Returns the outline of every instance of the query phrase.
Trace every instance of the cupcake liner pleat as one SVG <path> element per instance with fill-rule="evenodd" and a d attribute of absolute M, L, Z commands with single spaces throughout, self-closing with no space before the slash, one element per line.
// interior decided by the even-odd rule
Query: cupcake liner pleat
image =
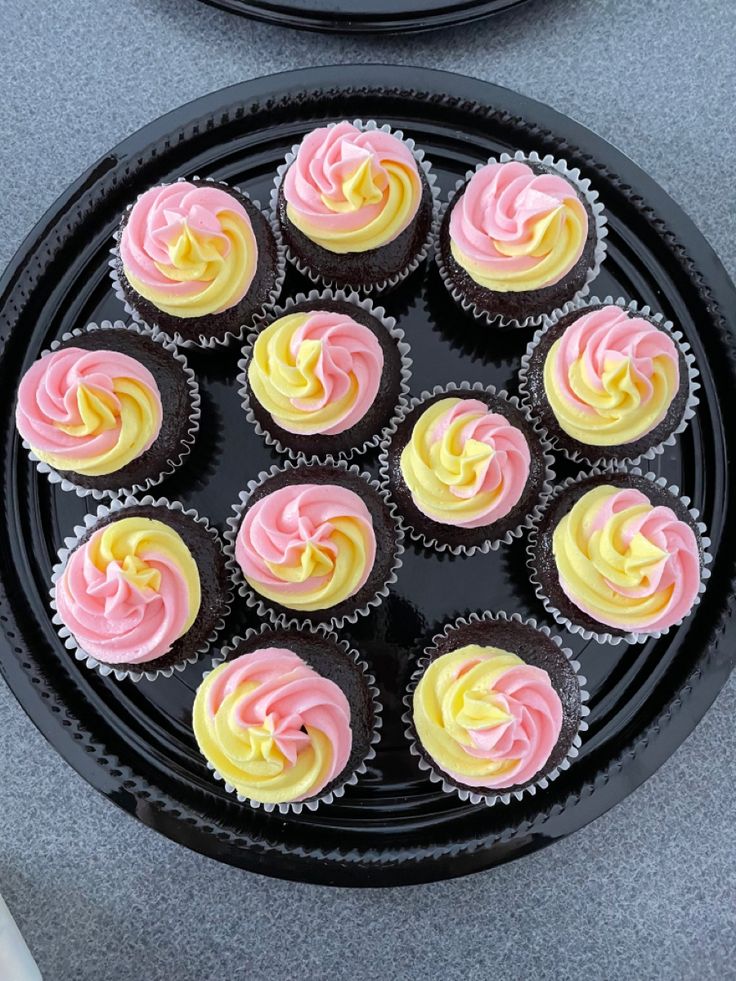
<path fill-rule="evenodd" d="M 545 609 L 559 625 L 586 641 L 594 640 L 602 644 L 617 645 L 621 643 L 632 644 L 643 643 L 650 639 L 658 639 L 682 624 L 693 612 L 699 603 L 711 574 L 709 567 L 713 558 L 708 550 L 711 544 L 706 525 L 701 521 L 699 511 L 691 506 L 690 498 L 681 494 L 677 485 L 668 483 L 667 479 L 652 472 L 644 472 L 638 467 L 610 464 L 603 467 L 596 467 L 574 477 L 570 477 L 553 489 L 545 504 L 541 514 L 530 531 L 527 547 L 527 563 L 532 587 Z M 554 501 L 556 497 L 574 485 L 594 476 L 603 476 L 607 474 L 629 474 L 646 479 L 659 488 L 665 490 L 682 503 L 693 520 L 700 547 L 701 567 L 701 577 L 698 594 L 691 609 L 679 620 L 663 631 L 629 632 L 622 634 L 612 634 L 603 628 L 599 631 L 594 631 L 573 622 L 558 609 L 547 596 L 537 571 L 536 560 L 536 549 L 538 541 L 539 524 L 546 510 Z"/>
<path fill-rule="evenodd" d="M 517 397 L 504 390 L 498 390 L 493 386 L 486 386 L 479 382 L 465 382 L 437 385 L 432 389 L 410 399 L 404 410 L 398 415 L 389 432 L 380 443 L 379 474 L 382 485 L 390 496 L 389 481 L 390 451 L 398 426 L 409 413 L 429 399 L 438 395 L 468 392 L 485 393 L 506 401 L 521 412 L 539 440 L 545 465 L 545 478 L 539 499 L 527 516 L 521 519 L 516 527 L 497 537 L 492 537 L 479 544 L 454 546 L 440 540 L 434 535 L 416 528 L 394 501 L 394 505 L 398 520 L 405 535 L 425 547 L 457 556 L 471 556 L 477 553 L 487 554 L 513 542 L 530 529 L 541 513 L 545 502 L 552 492 L 555 478 L 553 454 L 545 432 Z"/>
<path fill-rule="evenodd" d="M 400 412 L 407 404 L 412 365 L 411 352 L 403 331 L 396 326 L 396 319 L 388 315 L 383 307 L 375 306 L 370 299 L 361 297 L 353 291 L 325 289 L 321 290 L 313 289 L 308 294 L 300 293 L 270 311 L 269 316 L 260 318 L 255 330 L 249 334 L 238 365 L 237 384 L 242 406 L 249 422 L 268 446 L 272 446 L 278 453 L 289 456 L 293 460 L 316 463 L 335 458 L 349 460 L 378 446 Z M 284 316 L 296 306 L 308 302 L 318 303 L 322 301 L 334 301 L 350 303 L 366 312 L 380 322 L 396 343 L 401 359 L 400 384 L 399 397 L 393 414 L 388 422 L 378 432 L 345 451 L 308 455 L 303 451 L 296 451 L 271 434 L 255 417 L 251 404 L 251 397 L 247 380 L 247 370 L 255 342 L 262 329 L 268 324 Z"/>
<path fill-rule="evenodd" d="M 131 497 L 115 498 L 105 504 L 99 505 L 96 512 L 85 515 L 82 524 L 76 525 L 71 535 L 64 538 L 64 544 L 57 554 L 57 559 L 52 569 L 50 596 L 53 623 L 66 649 L 73 654 L 76 660 L 84 663 L 86 667 L 97 671 L 103 677 L 113 674 L 117 681 L 127 679 L 136 683 L 145 680 L 152 681 L 159 677 L 171 677 L 175 672 L 180 672 L 206 655 L 224 628 L 232 603 L 232 587 L 226 586 L 222 613 L 205 643 L 186 658 L 162 669 L 146 670 L 146 662 L 141 662 L 139 671 L 118 668 L 114 665 L 101 662 L 85 652 L 78 644 L 74 636 L 64 624 L 58 612 L 56 601 L 56 585 L 66 567 L 69 558 L 81 542 L 82 538 L 104 518 L 121 512 L 130 507 L 149 507 L 178 511 L 204 527 L 216 542 L 221 545 L 220 537 L 207 519 L 191 508 L 186 508 L 179 502 L 147 495 L 141 498 Z"/>
<path fill-rule="evenodd" d="M 617 457 L 615 461 L 604 454 L 595 455 L 603 448 L 592 446 L 574 451 L 559 443 L 555 434 L 550 432 L 540 419 L 537 419 L 553 450 L 560 452 L 572 462 L 580 462 L 592 467 L 605 467 L 610 461 L 634 466 L 643 462 L 653 460 L 667 448 L 676 444 L 678 436 L 685 432 L 699 405 L 700 375 L 690 346 L 682 332 L 676 329 L 672 321 L 666 320 L 662 313 L 653 313 L 648 305 L 639 306 L 637 302 L 619 297 L 615 299 L 610 295 L 601 300 L 595 296 L 582 300 L 570 301 L 550 315 L 543 326 L 536 331 L 522 358 L 518 379 L 519 390 L 522 401 L 535 419 L 537 416 L 528 389 L 528 372 L 533 352 L 544 336 L 561 319 L 574 311 L 583 311 L 596 306 L 616 305 L 636 316 L 642 316 L 656 322 L 657 326 L 668 333 L 685 360 L 688 376 L 688 396 L 679 423 L 667 438 L 643 452 L 633 457 Z"/>
<path fill-rule="evenodd" d="M 387 291 L 395 287 L 419 267 L 432 253 L 440 208 L 439 203 L 440 190 L 430 162 L 412 138 L 404 136 L 403 131 L 393 129 L 387 124 L 380 125 L 374 120 L 363 121 L 358 119 L 351 121 L 355 127 L 364 131 L 377 130 L 391 134 L 401 140 L 411 151 L 427 182 L 432 199 L 432 215 L 430 227 L 425 244 L 403 270 L 378 282 L 366 285 L 360 283 L 344 284 L 340 287 L 347 292 L 355 292 L 363 294 L 373 294 Z M 297 142 L 286 155 L 283 163 L 279 165 L 270 199 L 272 224 L 278 228 L 278 195 L 285 174 L 295 159 L 301 144 Z M 318 286 L 336 287 L 340 286 L 307 264 L 284 243 L 286 259 L 302 274 Z M 328 127 L 334 127 L 338 123 L 331 123 Z"/>
<path fill-rule="evenodd" d="M 474 174 L 489 164 L 517 161 L 542 165 L 553 168 L 575 186 L 585 199 L 592 212 L 595 224 L 596 237 L 593 264 L 587 271 L 584 285 L 571 296 L 571 301 L 580 300 L 590 292 L 591 284 L 599 272 L 607 251 L 607 219 L 597 191 L 592 188 L 590 180 L 582 177 L 579 168 L 570 168 L 564 160 L 557 160 L 550 153 L 541 158 L 535 150 L 528 154 L 517 150 L 513 156 L 503 152 L 499 157 L 492 157 L 467 171 L 464 177 L 458 180 L 447 202 L 443 203 L 437 224 L 437 239 L 435 247 L 435 259 L 440 276 L 449 294 L 464 312 L 494 328 L 524 328 L 540 326 L 545 321 L 546 313 L 528 317 L 522 320 L 491 314 L 479 307 L 451 284 L 450 275 L 443 260 L 438 239 L 445 215 L 458 192 Z"/>
<path fill-rule="evenodd" d="M 243 323 L 236 331 L 230 330 L 222 334 L 210 335 L 200 334 L 197 340 L 185 338 L 178 332 L 170 334 L 154 324 L 148 324 L 127 299 L 120 282 L 117 265 L 120 259 L 119 246 L 119 230 L 113 233 L 115 244 L 110 251 L 109 272 L 114 293 L 124 308 L 126 313 L 136 322 L 152 332 L 156 338 L 162 337 L 176 346 L 186 348 L 214 349 L 220 346 L 228 346 L 232 341 L 242 342 L 244 335 L 252 326 L 256 318 L 255 314 L 251 323 Z M 203 180 L 223 187 L 229 191 L 232 187 L 248 199 L 265 217 L 274 236 L 276 249 L 276 273 L 274 285 L 265 304 L 258 311 L 258 316 L 265 314 L 273 307 L 281 294 L 286 274 L 286 257 L 279 227 L 261 207 L 259 201 L 240 188 L 212 178 L 201 178 L 195 175 L 193 180 Z M 125 212 L 129 213 L 133 205 L 127 205 Z M 178 181 L 184 181 L 189 179 L 181 176 Z"/>
<path fill-rule="evenodd" d="M 324 624 L 314 625 L 290 618 L 280 617 L 269 623 L 263 624 L 258 628 L 249 628 L 244 635 L 237 635 L 221 648 L 221 655 L 213 659 L 212 667 L 203 674 L 203 680 L 236 649 L 241 642 L 250 640 L 257 636 L 267 637 L 275 631 L 296 629 L 329 639 L 342 650 L 346 657 L 353 660 L 363 673 L 373 709 L 374 724 L 369 747 L 364 758 L 345 781 L 313 799 L 275 804 L 256 801 L 241 794 L 225 779 L 209 761 L 205 762 L 214 779 L 224 784 L 226 792 L 236 795 L 238 801 L 255 809 L 271 813 L 275 811 L 282 815 L 292 814 L 299 815 L 303 810 L 314 812 L 318 807 L 331 804 L 344 795 L 347 788 L 356 784 L 367 771 L 368 763 L 375 758 L 377 745 L 381 737 L 383 707 L 375 678 L 361 654 L 346 641 Z"/>
<path fill-rule="evenodd" d="M 266 617 L 274 624 L 287 617 L 304 624 L 312 624 L 310 612 L 291 611 L 280 613 L 274 609 L 269 600 L 257 593 L 247 582 L 235 557 L 235 544 L 244 512 L 254 492 L 268 480 L 280 473 L 294 471 L 314 464 L 303 461 L 287 461 L 282 466 L 274 465 L 267 471 L 261 471 L 256 478 L 248 482 L 246 491 L 240 491 L 238 504 L 233 505 L 233 513 L 226 521 L 226 529 L 224 533 L 224 550 L 234 577 L 236 588 L 248 607 L 254 609 L 259 616 Z M 378 493 L 396 530 L 390 574 L 367 603 L 346 615 L 330 617 L 326 625 L 333 629 L 339 629 L 347 623 L 356 623 L 361 616 L 366 616 L 388 597 L 391 587 L 396 583 L 401 566 L 404 549 L 404 534 L 396 514 L 395 506 L 380 483 L 354 464 L 349 464 L 345 461 L 328 457 L 318 465 L 335 468 L 337 484 L 342 472 L 360 477 Z"/>
<path fill-rule="evenodd" d="M 439 784 L 443 792 L 458 796 L 462 801 L 477 805 L 492 806 L 498 804 L 508 804 L 525 796 L 535 796 L 538 791 L 544 790 L 566 770 L 570 767 L 579 754 L 582 743 L 582 734 L 589 729 L 586 719 L 590 712 L 588 705 L 589 695 L 585 687 L 587 680 L 581 673 L 581 665 L 573 656 L 572 651 L 563 645 L 562 640 L 545 625 L 539 623 L 533 618 L 523 618 L 517 613 L 510 615 L 502 611 L 493 612 L 486 611 L 479 613 L 475 612 L 446 624 L 441 633 L 435 636 L 431 646 L 425 649 L 409 682 L 403 700 L 406 710 L 402 716 L 411 755 L 416 759 L 419 769 L 426 773 L 432 783 Z M 442 771 L 430 764 L 418 745 L 418 740 L 413 725 L 413 694 L 431 659 L 433 652 L 441 640 L 448 637 L 454 629 L 473 623 L 500 621 L 519 623 L 541 632 L 551 640 L 565 657 L 577 678 L 580 696 L 580 721 L 568 753 L 559 765 L 522 789 L 495 790 L 484 794 L 473 790 L 458 787 L 448 781 Z"/>
<path fill-rule="evenodd" d="M 184 372 L 189 395 L 190 406 L 188 430 L 179 445 L 180 453 L 168 460 L 163 470 L 141 482 L 116 488 L 104 489 L 82 487 L 37 457 L 26 440 L 22 440 L 22 444 L 39 473 L 44 474 L 51 484 L 59 486 L 63 491 L 73 492 L 81 498 L 90 497 L 96 501 L 144 492 L 156 485 L 175 472 L 190 454 L 198 432 L 201 414 L 201 400 L 199 387 L 195 374 L 188 364 L 183 354 L 179 352 L 174 344 L 154 335 L 148 328 L 138 324 L 127 325 L 119 320 L 113 322 L 106 320 L 99 324 L 91 323 L 84 329 L 78 328 L 66 333 L 41 353 L 40 358 L 56 350 L 65 342 L 97 330 L 121 330 L 135 332 L 161 345 L 172 357 Z"/>

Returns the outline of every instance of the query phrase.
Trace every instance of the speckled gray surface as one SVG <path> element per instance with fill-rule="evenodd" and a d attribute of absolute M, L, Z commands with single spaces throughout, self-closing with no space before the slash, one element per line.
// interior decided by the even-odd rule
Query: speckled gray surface
<path fill-rule="evenodd" d="M 218 865 L 162 839 L 101 799 L 47 746 L 0 681 L 0 888 L 48 981 L 215 980 L 271 974 L 298 978 L 623 978 L 736 978 L 736 798 L 732 790 L 736 771 L 736 685 L 732 680 L 693 735 L 655 777 L 612 812 L 572 838 L 507 867 L 459 881 L 395 891 L 339 891 L 271 881 Z M 5 188 L 14 189 L 0 210 L 0 266 L 5 264 L 35 220 L 78 173 L 128 133 L 170 108 L 213 89 L 258 74 L 317 63 L 375 61 L 436 66 L 473 74 L 522 91 L 572 115 L 621 147 L 658 180 L 696 219 L 733 276 L 736 271 L 733 103 L 736 96 L 736 3 L 717 0 L 540 0 L 487 23 L 427 37 L 377 41 L 303 35 L 241 21 L 190 0 L 118 0 L 108 3 L 3 0 L 0 55 L 3 131 L 0 159 Z"/>

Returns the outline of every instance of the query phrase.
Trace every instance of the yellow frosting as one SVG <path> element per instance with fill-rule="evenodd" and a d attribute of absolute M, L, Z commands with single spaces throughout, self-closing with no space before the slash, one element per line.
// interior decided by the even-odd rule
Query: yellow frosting
<path fill-rule="evenodd" d="M 489 728 L 509 721 L 510 717 L 493 689 L 497 679 L 509 669 L 525 663 L 516 655 L 495 647 L 468 645 L 438 658 L 430 663 L 416 688 L 413 699 L 413 719 L 420 742 L 439 767 L 449 773 L 464 776 L 470 779 L 497 778 L 516 768 L 518 760 L 497 760 L 471 755 L 464 747 L 472 747 L 470 732 Z"/>
<path fill-rule="evenodd" d="M 116 443 L 105 452 L 97 455 L 74 457 L 49 453 L 33 447 L 34 454 L 42 461 L 59 470 L 69 470 L 88 476 L 102 476 L 118 471 L 143 453 L 157 431 L 161 420 L 161 408 L 157 393 L 152 392 L 147 385 L 131 378 L 119 377 L 112 380 L 113 391 L 119 402 L 119 409 L 102 390 L 80 384 L 77 391 L 77 405 L 82 422 L 77 425 L 56 425 L 65 433 L 76 438 L 93 437 L 119 426 L 120 432 Z"/>
<path fill-rule="evenodd" d="M 544 364 L 544 384 L 546 396 L 561 428 L 571 437 L 585 444 L 597 446 L 611 446 L 634 442 L 653 429 L 665 415 L 679 387 L 678 364 L 666 355 L 652 357 L 652 373 L 649 379 L 652 389 L 651 396 L 645 399 L 629 357 L 607 358 L 599 385 L 588 377 L 582 357 L 570 365 L 567 375 L 569 387 L 578 399 L 595 411 L 582 412 L 561 390 L 554 372 L 561 344 L 559 338 L 551 347 Z"/>

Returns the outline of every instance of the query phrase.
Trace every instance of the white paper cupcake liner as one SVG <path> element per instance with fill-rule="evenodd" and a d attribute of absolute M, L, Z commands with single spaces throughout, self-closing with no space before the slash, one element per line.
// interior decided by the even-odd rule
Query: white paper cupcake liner
<path fill-rule="evenodd" d="M 56 585 L 66 567 L 69 557 L 79 545 L 83 537 L 103 519 L 132 507 L 150 507 L 178 511 L 205 528 L 217 543 L 221 545 L 220 537 L 205 517 L 200 516 L 196 510 L 186 508 L 179 502 L 147 495 L 141 498 L 127 497 L 114 499 L 98 506 L 96 512 L 85 515 L 82 524 L 75 526 L 71 535 L 64 538 L 64 544 L 57 554 L 57 559 L 52 569 L 50 596 L 50 605 L 53 612 L 52 621 L 66 649 L 72 653 L 77 661 L 84 662 L 85 666 L 96 671 L 103 677 L 113 675 L 119 681 L 127 679 L 137 683 L 144 679 L 152 681 L 159 677 L 169 677 L 201 659 L 216 641 L 224 626 L 232 604 L 232 589 L 226 584 L 223 612 L 205 643 L 185 659 L 162 669 L 146 670 L 146 662 L 140 663 L 140 670 L 123 669 L 99 661 L 80 648 L 74 636 L 64 623 L 58 612 L 56 602 Z"/>
<path fill-rule="evenodd" d="M 51 484 L 59 485 L 62 490 L 75 493 L 80 497 L 90 497 L 98 501 L 125 495 L 141 493 L 161 482 L 181 465 L 190 453 L 198 431 L 201 412 L 201 402 L 199 388 L 195 374 L 189 366 L 184 355 L 179 352 L 174 344 L 154 335 L 151 331 L 137 324 L 127 325 L 121 321 L 112 322 L 105 320 L 98 324 L 90 323 L 84 329 L 78 328 L 66 333 L 41 353 L 40 359 L 56 350 L 65 342 L 97 330 L 123 330 L 137 333 L 161 345 L 179 365 L 185 376 L 190 402 L 189 423 L 185 434 L 179 444 L 179 453 L 166 461 L 164 469 L 140 482 L 129 485 L 102 489 L 80 486 L 37 457 L 26 440 L 21 443 L 40 474 L 45 474 Z M 113 473 L 108 476 L 113 482 L 116 477 Z"/>
<path fill-rule="evenodd" d="M 361 670 L 372 702 L 374 720 L 373 731 L 367 753 L 360 763 L 343 782 L 327 792 L 307 800 L 275 804 L 256 801 L 241 794 L 225 779 L 209 761 L 205 761 L 215 780 L 224 784 L 225 790 L 235 795 L 240 802 L 269 813 L 276 811 L 281 814 L 300 814 L 303 810 L 314 812 L 320 805 L 328 805 L 343 796 L 347 788 L 356 784 L 367 771 L 367 764 L 376 757 L 376 746 L 380 741 L 381 735 L 383 707 L 379 697 L 380 693 L 374 676 L 358 651 L 350 646 L 347 640 L 339 638 L 337 634 L 325 625 L 305 624 L 293 619 L 279 618 L 272 623 L 264 624 L 257 629 L 251 628 L 243 635 L 237 636 L 221 648 L 221 655 L 213 659 L 212 667 L 203 674 L 202 681 L 243 642 L 262 636 L 265 640 L 277 630 L 305 630 L 315 636 L 320 636 L 331 641 L 340 648 L 347 658 L 354 661 Z"/>
<path fill-rule="evenodd" d="M 556 160 L 550 153 L 541 158 L 535 150 L 528 154 L 517 150 L 513 156 L 503 152 L 499 157 L 492 157 L 466 172 L 465 176 L 458 180 L 448 200 L 442 207 L 437 226 L 438 238 L 447 211 L 460 190 L 475 173 L 489 164 L 519 161 L 531 164 L 540 164 L 554 169 L 574 185 L 586 201 L 592 213 L 595 224 L 596 240 L 593 264 L 587 271 L 584 285 L 569 298 L 573 301 L 586 297 L 590 290 L 590 285 L 597 276 L 607 251 L 607 220 L 597 192 L 591 186 L 589 179 L 582 177 L 579 168 L 570 168 L 564 160 Z M 523 328 L 541 325 L 545 321 L 546 313 L 527 317 L 522 320 L 489 313 L 478 306 L 451 283 L 450 274 L 446 267 L 437 241 L 435 256 L 440 276 L 448 292 L 464 312 L 492 327 L 503 328 Z"/>
<path fill-rule="evenodd" d="M 650 472 L 643 472 L 639 467 L 610 464 L 604 467 L 597 467 L 576 476 L 568 478 L 555 488 L 545 504 L 542 514 L 530 531 L 527 548 L 527 564 L 530 574 L 530 581 L 537 597 L 542 603 L 545 609 L 559 625 L 587 641 L 594 640 L 602 644 L 617 645 L 621 643 L 637 644 L 661 637 L 680 625 L 691 615 L 699 603 L 711 574 L 708 567 L 712 561 L 712 556 L 709 552 L 711 541 L 707 534 L 707 527 L 700 519 L 700 511 L 690 506 L 690 498 L 680 494 L 678 486 L 668 483 L 666 478 Z M 536 552 L 539 524 L 548 508 L 558 496 L 572 486 L 592 477 L 603 476 L 607 474 L 629 474 L 647 479 L 658 488 L 666 490 L 684 506 L 693 520 L 700 547 L 701 567 L 701 579 L 698 593 L 691 609 L 686 615 L 663 631 L 633 632 L 622 634 L 612 634 L 601 624 L 601 630 L 594 631 L 577 624 L 559 610 L 549 599 L 539 578 L 536 565 Z"/>
<path fill-rule="evenodd" d="M 492 806 L 496 804 L 508 804 L 513 800 L 520 800 L 525 796 L 534 796 L 539 791 L 545 790 L 562 772 L 568 769 L 579 754 L 582 743 L 582 733 L 588 730 L 586 718 L 590 712 L 588 705 L 589 696 L 585 687 L 587 680 L 581 673 L 580 664 L 558 636 L 552 633 L 546 625 L 540 624 L 533 618 L 523 618 L 517 613 L 509 615 L 501 611 L 495 612 L 485 611 L 458 618 L 444 626 L 441 633 L 435 636 L 431 646 L 425 649 L 411 678 L 403 700 L 406 710 L 402 716 L 411 754 L 416 758 L 419 769 L 426 773 L 432 783 L 439 784 L 443 792 L 457 796 L 463 801 L 476 805 Z M 418 745 L 418 738 L 413 725 L 413 694 L 420 680 L 426 670 L 439 643 L 450 635 L 457 628 L 486 621 L 504 621 L 510 623 L 518 623 L 542 633 L 556 645 L 568 661 L 577 678 L 580 692 L 580 719 L 577 731 L 567 754 L 560 764 L 529 785 L 520 789 L 509 788 L 505 790 L 497 789 L 484 793 L 474 789 L 458 787 L 449 781 L 440 769 L 432 766 Z"/>
<path fill-rule="evenodd" d="M 398 520 L 405 535 L 428 548 L 458 556 L 469 556 L 479 553 L 485 554 L 497 550 L 503 545 L 509 545 L 531 528 L 541 513 L 545 502 L 552 491 L 555 478 L 554 459 L 545 432 L 517 397 L 503 390 L 498 390 L 493 386 L 485 386 L 479 382 L 472 383 L 465 381 L 458 384 L 437 385 L 432 389 L 410 399 L 405 409 L 398 415 L 389 432 L 380 443 L 379 476 L 383 487 L 390 496 L 390 450 L 398 427 L 408 414 L 426 401 L 439 395 L 451 395 L 455 393 L 475 392 L 487 394 L 504 400 L 520 411 L 538 439 L 541 447 L 544 463 L 545 477 L 538 501 L 527 515 L 522 518 L 516 526 L 502 535 L 490 538 L 478 544 L 466 545 L 452 545 L 439 539 L 436 535 L 416 528 L 394 500 L 394 506 Z M 493 524 L 487 526 L 492 534 Z"/>
<path fill-rule="evenodd" d="M 348 623 L 355 623 L 362 616 L 366 616 L 388 597 L 391 587 L 396 583 L 404 549 L 404 535 L 396 514 L 395 506 L 380 483 L 354 464 L 350 465 L 345 460 L 336 460 L 329 457 L 317 464 L 300 461 L 286 461 L 283 466 L 274 465 L 267 471 L 261 471 L 255 479 L 248 482 L 246 491 L 240 492 L 238 504 L 233 505 L 233 514 L 226 521 L 227 527 L 223 535 L 225 543 L 224 550 L 230 564 L 236 587 L 249 608 L 255 609 L 259 616 L 266 617 L 274 624 L 287 617 L 311 626 L 313 613 L 325 613 L 325 619 L 319 618 L 315 623 L 338 629 Z M 367 602 L 349 613 L 339 616 L 329 616 L 329 610 L 308 612 L 289 610 L 282 612 L 276 610 L 269 600 L 257 593 L 247 582 L 235 557 L 235 544 L 244 513 L 254 492 L 267 481 L 278 474 L 295 470 L 313 465 L 332 467 L 336 471 L 336 483 L 340 483 L 340 473 L 353 475 L 362 479 L 376 491 L 385 505 L 396 534 L 394 541 L 390 574 Z"/>
<path fill-rule="evenodd" d="M 349 459 L 378 446 L 398 414 L 407 404 L 412 363 L 409 346 L 404 337 L 404 332 L 396 326 L 396 319 L 388 315 L 383 307 L 374 306 L 370 299 L 360 297 L 357 293 L 327 289 L 320 291 L 315 289 L 306 294 L 300 293 L 272 310 L 267 317 L 260 318 L 256 329 L 249 335 L 238 364 L 239 371 L 237 376 L 238 390 L 247 419 L 268 445 L 293 459 L 308 462 L 321 462 L 329 458 Z M 253 347 L 262 329 L 268 324 L 284 316 L 297 305 L 308 302 L 316 304 L 329 301 L 349 303 L 361 309 L 380 322 L 395 342 L 401 359 L 400 382 L 398 400 L 390 420 L 376 433 L 345 451 L 307 454 L 303 451 L 295 450 L 270 433 L 255 417 L 251 404 L 251 395 L 247 380 L 247 369 L 252 355 Z"/>
<path fill-rule="evenodd" d="M 660 443 L 633 457 L 620 457 L 612 458 L 604 453 L 605 448 L 593 446 L 572 450 L 559 441 L 557 435 L 546 428 L 541 419 L 538 420 L 552 447 L 573 462 L 581 462 L 593 467 L 606 466 L 610 461 L 635 465 L 654 458 L 664 452 L 665 448 L 676 444 L 678 436 L 684 432 L 694 415 L 699 402 L 697 393 L 700 388 L 699 372 L 689 344 L 681 331 L 676 330 L 672 321 L 666 320 L 661 313 L 653 313 L 648 305 L 639 306 L 634 300 L 628 301 L 620 297 L 616 299 L 609 295 L 602 300 L 596 297 L 569 302 L 548 317 L 544 326 L 537 330 L 521 360 L 521 366 L 518 377 L 519 390 L 523 403 L 535 418 L 538 418 L 528 390 L 528 372 L 533 352 L 548 330 L 552 329 L 561 319 L 574 311 L 584 311 L 596 306 L 615 305 L 635 315 L 644 317 L 656 323 L 658 327 L 669 334 L 682 356 L 687 367 L 688 395 L 681 419 L 670 435 Z"/>
<path fill-rule="evenodd" d="M 110 276 L 114 293 L 123 306 L 126 312 L 135 321 L 150 330 L 156 337 L 160 336 L 179 347 L 192 348 L 213 349 L 219 346 L 227 346 L 232 341 L 241 342 L 245 334 L 253 325 L 257 316 L 254 315 L 251 322 L 241 324 L 237 330 L 230 330 L 220 334 L 208 335 L 201 333 L 197 340 L 185 338 L 177 331 L 173 335 L 154 324 L 149 324 L 129 302 L 126 297 L 120 282 L 117 266 L 119 259 L 119 229 L 113 233 L 115 244 L 110 251 L 111 258 L 109 262 Z M 193 180 L 204 180 L 229 190 L 233 189 L 248 199 L 265 217 L 274 236 L 276 249 L 276 274 L 275 283 L 266 302 L 258 311 L 258 315 L 264 314 L 273 307 L 280 295 L 286 274 L 286 261 L 285 252 L 278 225 L 271 220 L 267 212 L 262 209 L 260 203 L 241 188 L 212 178 L 201 178 L 194 174 Z M 176 182 L 189 180 L 189 178 L 179 177 Z M 131 212 L 132 204 L 125 209 L 125 213 Z M 213 319 L 218 314 L 212 314 Z"/>
<path fill-rule="evenodd" d="M 399 272 L 378 282 L 367 285 L 359 283 L 351 284 L 338 284 L 308 265 L 285 244 L 286 258 L 303 275 L 319 286 L 339 287 L 348 292 L 371 293 L 380 293 L 393 288 L 415 271 L 432 252 L 439 213 L 439 190 L 436 177 L 422 149 L 417 146 L 412 138 L 404 136 L 403 131 L 393 129 L 387 124 L 380 125 L 374 120 L 363 121 L 357 118 L 351 122 L 356 128 L 364 131 L 377 130 L 391 134 L 401 140 L 412 153 L 427 182 L 432 199 L 432 215 L 430 227 L 425 243 L 413 259 Z M 271 194 L 271 206 L 272 224 L 279 228 L 278 213 L 278 195 L 285 174 L 295 159 L 301 144 L 297 142 L 286 155 L 283 163 L 278 167 L 275 181 Z M 329 128 L 335 127 L 338 123 L 330 123 Z"/>

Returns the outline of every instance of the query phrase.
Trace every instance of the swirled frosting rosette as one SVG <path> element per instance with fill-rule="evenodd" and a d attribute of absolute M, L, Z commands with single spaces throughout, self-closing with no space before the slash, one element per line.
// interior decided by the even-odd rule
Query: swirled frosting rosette
<path fill-rule="evenodd" d="M 221 183 L 196 179 L 153 187 L 143 193 L 123 216 L 112 265 L 113 283 L 133 315 L 176 339 L 177 343 L 206 345 L 225 341 L 230 333 L 240 336 L 245 325 L 275 299 L 283 276 L 283 262 L 277 242 L 267 219 L 247 196 Z"/>
<path fill-rule="evenodd" d="M 512 159 L 505 155 L 478 168 L 462 181 L 451 199 L 441 225 L 438 258 L 441 276 L 455 299 L 469 312 L 492 321 L 522 324 L 540 321 L 542 315 L 583 292 L 596 273 L 605 252 L 603 243 L 605 223 L 601 207 L 587 180 L 581 180 L 578 171 L 569 170 L 563 162 L 519 153 Z"/>
<path fill-rule="evenodd" d="M 273 202 L 292 261 L 312 278 L 342 286 L 365 289 L 376 288 L 407 275 L 426 253 L 432 229 L 434 177 L 413 143 L 377 124 L 344 121 L 310 131 L 288 156 L 278 173 Z"/>
<path fill-rule="evenodd" d="M 484 613 L 448 625 L 424 656 L 408 687 L 406 720 L 414 754 L 433 779 L 442 782 L 443 789 L 475 802 L 493 803 L 543 787 L 576 757 L 587 708 L 577 665 L 557 639 L 531 621 L 524 622 L 518 616 Z"/>
<path fill-rule="evenodd" d="M 520 534 L 549 489 L 551 459 L 545 443 L 515 399 L 478 385 L 465 387 L 447 386 L 414 400 L 408 411 L 403 414 L 394 433 L 384 444 L 381 461 L 381 471 L 404 520 L 414 536 L 431 546 L 469 552 L 497 547 Z"/>
<path fill-rule="evenodd" d="M 386 595 L 400 563 L 401 536 L 381 489 L 354 467 L 302 463 L 262 474 L 235 509 L 227 539 L 242 577 L 242 591 L 259 610 L 275 614 L 295 613 L 314 623 L 341 623 L 346 619 L 353 621 Z"/>
<path fill-rule="evenodd" d="M 569 482 L 555 492 L 530 543 L 530 561 L 539 593 L 550 611 L 573 629 L 603 641 L 627 640 L 634 643 L 652 635 L 659 636 L 688 616 L 700 597 L 707 576 L 704 528 L 684 502 L 659 482 L 635 472 L 625 474 L 621 472 L 601 472 Z"/>
<path fill-rule="evenodd" d="M 680 333 L 660 316 L 652 316 L 646 306 L 640 312 L 635 303 L 593 300 L 564 308 L 532 339 L 522 363 L 520 386 L 525 402 L 555 442 L 569 456 L 596 462 L 637 460 L 642 456 L 652 457 L 684 429 L 697 404 L 697 373 L 692 356 Z"/>

